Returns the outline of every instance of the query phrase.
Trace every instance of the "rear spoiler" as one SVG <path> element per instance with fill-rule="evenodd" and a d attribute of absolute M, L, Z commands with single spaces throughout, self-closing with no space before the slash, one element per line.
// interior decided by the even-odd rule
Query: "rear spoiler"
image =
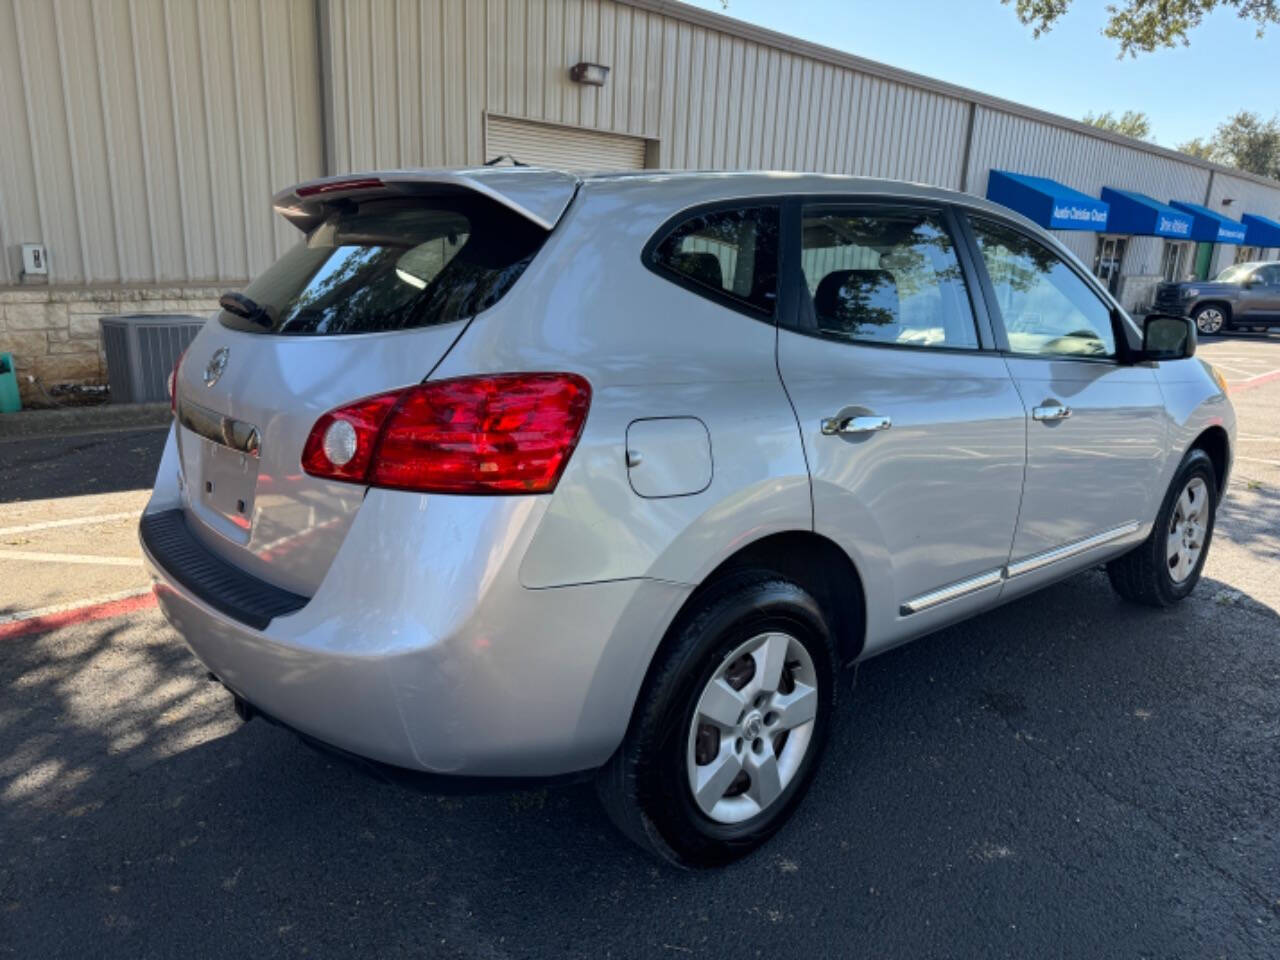
<path fill-rule="evenodd" d="M 324 219 L 326 207 L 338 199 L 474 192 L 486 196 L 548 231 L 552 230 L 573 198 L 581 181 L 576 176 L 560 171 L 527 167 L 485 167 L 459 170 L 395 170 L 343 175 L 308 181 L 282 191 L 273 198 L 274 210 L 304 233 L 308 233 Z"/>

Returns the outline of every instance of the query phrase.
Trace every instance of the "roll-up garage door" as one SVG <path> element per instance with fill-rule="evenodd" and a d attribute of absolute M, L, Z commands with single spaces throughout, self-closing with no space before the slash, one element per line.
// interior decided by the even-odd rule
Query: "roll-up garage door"
<path fill-rule="evenodd" d="M 644 167 L 646 141 L 642 138 L 605 133 L 489 115 L 486 125 L 486 160 L 506 155 L 521 163 L 580 172 L 606 170 L 639 169 Z"/>

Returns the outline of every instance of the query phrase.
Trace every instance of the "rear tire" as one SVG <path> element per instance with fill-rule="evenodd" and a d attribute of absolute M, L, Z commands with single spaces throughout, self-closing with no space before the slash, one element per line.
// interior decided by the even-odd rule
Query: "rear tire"
<path fill-rule="evenodd" d="M 664 860 L 685 867 L 716 866 L 744 857 L 768 840 L 793 813 L 808 788 L 824 746 L 835 700 L 837 657 L 830 627 L 817 601 L 798 585 L 767 572 L 736 574 L 712 588 L 672 628 L 642 688 L 626 739 L 597 777 L 597 791 L 610 818 L 633 841 Z"/>
<path fill-rule="evenodd" d="M 1209 550 L 1219 497 L 1215 472 L 1211 459 L 1202 449 L 1190 450 L 1181 463 L 1167 492 L 1149 537 L 1135 549 L 1107 564 L 1109 579 L 1116 592 L 1127 600 L 1159 608 L 1171 606 L 1188 596 L 1199 581 Z"/>

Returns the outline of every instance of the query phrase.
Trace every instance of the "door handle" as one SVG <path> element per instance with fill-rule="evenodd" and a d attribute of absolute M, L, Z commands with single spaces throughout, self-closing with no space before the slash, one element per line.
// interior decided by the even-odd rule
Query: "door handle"
<path fill-rule="evenodd" d="M 872 433 L 887 430 L 892 426 L 891 418 L 886 416 L 868 415 L 823 418 L 820 425 L 822 434 L 830 436 Z"/>
<path fill-rule="evenodd" d="M 1070 408 L 1056 401 L 1050 401 L 1043 405 L 1034 407 L 1032 411 L 1033 419 L 1044 422 L 1060 421 L 1070 417 L 1072 413 Z"/>

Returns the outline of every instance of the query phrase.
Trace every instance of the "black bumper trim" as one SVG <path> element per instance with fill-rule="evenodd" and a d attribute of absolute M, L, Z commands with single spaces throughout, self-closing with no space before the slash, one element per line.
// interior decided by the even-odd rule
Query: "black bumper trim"
<path fill-rule="evenodd" d="M 165 573 L 207 605 L 254 629 L 263 630 L 275 617 L 294 613 L 306 605 L 309 599 L 255 578 L 217 556 L 195 538 L 188 527 L 183 509 L 174 509 L 142 516 L 140 524 L 140 538 L 147 551 Z"/>

